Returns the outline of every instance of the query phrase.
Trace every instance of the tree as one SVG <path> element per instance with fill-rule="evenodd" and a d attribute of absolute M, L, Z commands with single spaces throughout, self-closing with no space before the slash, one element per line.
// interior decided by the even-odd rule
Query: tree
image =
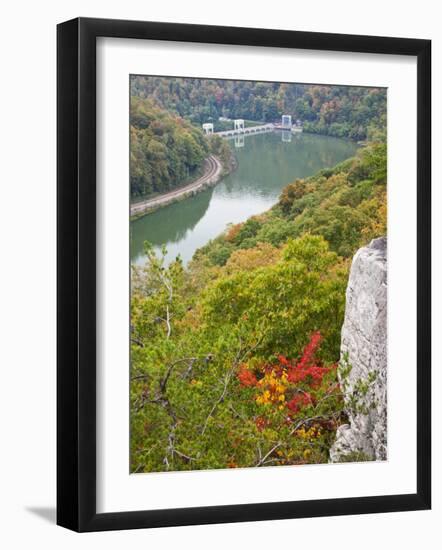
<path fill-rule="evenodd" d="M 182 183 L 191 175 L 201 168 L 209 150 L 209 146 L 202 132 L 188 122 L 161 109 L 149 99 L 142 99 L 132 96 L 131 101 L 130 165 L 131 191 L 131 197 L 148 196 L 153 193 L 161 193 Z"/>

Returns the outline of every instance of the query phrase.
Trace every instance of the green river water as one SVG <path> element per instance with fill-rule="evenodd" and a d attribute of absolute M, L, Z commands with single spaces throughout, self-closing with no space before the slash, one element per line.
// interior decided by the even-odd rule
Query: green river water
<path fill-rule="evenodd" d="M 309 134 L 288 135 L 284 131 L 241 137 L 232 142 L 238 162 L 238 168 L 214 187 L 179 202 L 169 205 L 132 222 L 130 229 L 130 243 L 131 263 L 141 264 L 144 260 L 143 243 L 147 239 L 159 250 L 162 245 L 167 246 L 169 262 L 180 254 L 185 264 L 189 261 L 196 250 L 221 233 L 229 223 L 237 223 L 266 210 L 276 203 L 283 187 L 297 178 L 307 177 L 326 167 L 331 167 L 354 154 L 357 148 L 356 144 L 346 140 Z"/>

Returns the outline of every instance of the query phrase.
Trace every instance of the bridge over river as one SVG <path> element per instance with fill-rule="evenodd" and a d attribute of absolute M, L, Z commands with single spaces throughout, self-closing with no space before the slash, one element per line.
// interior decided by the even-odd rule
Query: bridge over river
<path fill-rule="evenodd" d="M 275 125 L 272 123 L 268 123 L 266 124 L 248 127 L 242 127 L 224 131 L 215 132 L 214 134 L 223 137 L 229 137 L 238 135 L 251 134 L 270 132 L 275 129 Z"/>
<path fill-rule="evenodd" d="M 291 115 L 282 115 L 281 119 L 281 123 L 270 123 L 260 124 L 253 126 L 245 126 L 245 119 L 233 119 L 233 128 L 228 130 L 214 132 L 214 123 L 210 122 L 202 124 L 202 128 L 206 135 L 212 135 L 214 134 L 224 138 L 270 132 L 277 130 L 292 132 L 302 132 L 302 126 L 301 121 L 297 120 L 295 124 L 292 124 L 292 119 Z M 230 119 L 222 119 L 226 121 Z"/>

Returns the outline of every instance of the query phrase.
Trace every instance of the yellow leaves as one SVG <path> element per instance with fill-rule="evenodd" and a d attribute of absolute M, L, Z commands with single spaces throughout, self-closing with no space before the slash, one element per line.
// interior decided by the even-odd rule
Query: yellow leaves
<path fill-rule="evenodd" d="M 363 201 L 360 206 L 361 211 L 365 213 L 370 220 L 369 224 L 362 229 L 361 233 L 364 241 L 360 244 L 364 244 L 374 238 L 386 235 L 387 231 L 387 197 L 385 189 L 381 188 L 377 192 L 374 197 L 369 200 Z"/>
<path fill-rule="evenodd" d="M 299 199 L 305 195 L 306 189 L 306 184 L 305 180 L 298 179 L 285 187 L 282 192 L 280 197 L 279 202 L 285 212 L 288 213 L 294 201 Z"/>
<path fill-rule="evenodd" d="M 234 251 L 231 255 L 226 264 L 225 269 L 228 273 L 233 273 L 242 270 L 248 271 L 275 263 L 279 258 L 281 254 L 280 249 L 274 247 L 268 243 L 258 243 L 255 247 L 247 249 L 239 249 Z"/>
<path fill-rule="evenodd" d="M 297 430 L 296 429 L 295 435 L 300 438 L 306 441 L 313 441 L 313 440 L 321 435 L 321 428 L 318 426 L 313 426 L 307 430 L 304 426 Z"/>
<path fill-rule="evenodd" d="M 269 390 L 265 390 L 264 392 L 256 397 L 256 403 L 259 404 L 267 405 L 271 403 L 271 395 Z"/>
<path fill-rule="evenodd" d="M 278 409 L 281 410 L 284 408 L 285 396 L 288 386 L 287 375 L 285 372 L 279 377 L 273 370 L 266 373 L 264 377 L 257 384 L 263 391 L 256 398 L 256 403 L 266 405 L 272 403 L 279 405 Z"/>

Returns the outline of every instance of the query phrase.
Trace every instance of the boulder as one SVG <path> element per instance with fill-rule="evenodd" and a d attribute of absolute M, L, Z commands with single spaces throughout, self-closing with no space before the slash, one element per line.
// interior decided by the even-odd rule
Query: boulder
<path fill-rule="evenodd" d="M 364 460 L 386 460 L 387 456 L 387 238 L 375 239 L 367 246 L 360 249 L 353 258 L 346 294 L 346 307 L 341 339 L 341 365 L 348 363 L 351 369 L 347 377 L 342 380 L 342 369 L 340 376 L 341 386 L 346 395 L 347 414 L 350 422 L 338 428 L 335 442 L 330 451 L 330 462 L 339 462 L 351 458 Z M 357 407 L 351 406 L 350 396 L 360 381 L 371 381 L 367 393 L 359 397 Z"/>

